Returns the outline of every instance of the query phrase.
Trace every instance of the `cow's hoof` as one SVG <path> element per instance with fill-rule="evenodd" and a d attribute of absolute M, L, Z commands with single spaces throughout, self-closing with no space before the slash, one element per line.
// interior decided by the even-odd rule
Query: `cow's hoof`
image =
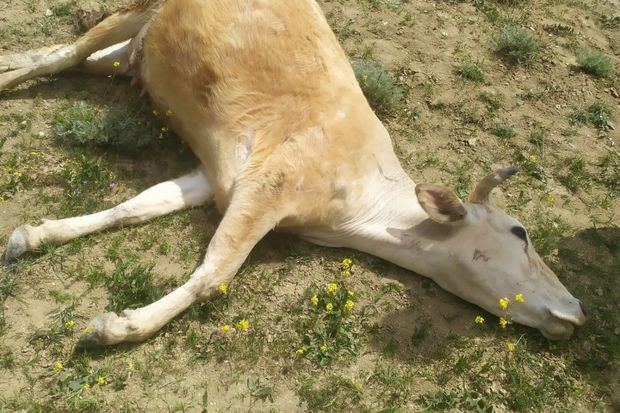
<path fill-rule="evenodd" d="M 111 332 L 113 325 L 119 321 L 119 317 L 113 312 L 101 314 L 96 317 L 89 323 L 76 345 L 76 349 L 86 349 L 108 345 L 118 342 L 111 337 Z"/>
<path fill-rule="evenodd" d="M 20 226 L 13 232 L 9 239 L 7 247 L 2 256 L 2 261 L 8 263 L 16 259 L 28 251 L 28 236 L 24 226 Z"/>

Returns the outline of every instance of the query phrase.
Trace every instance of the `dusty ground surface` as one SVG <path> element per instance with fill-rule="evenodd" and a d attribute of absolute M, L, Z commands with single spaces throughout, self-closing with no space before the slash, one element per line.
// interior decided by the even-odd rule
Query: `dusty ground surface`
<path fill-rule="evenodd" d="M 405 97 L 384 119 L 402 163 L 416 182 L 444 182 L 464 197 L 475 182 L 495 167 L 518 163 L 523 172 L 495 194 L 495 199 L 525 224 L 539 251 L 569 289 L 589 307 L 590 321 L 569 342 L 549 343 L 533 330 L 515 325 L 500 329 L 497 318 L 445 292 L 427 279 L 362 253 L 317 247 L 283 234 L 271 234 L 255 248 L 224 299 L 194 307 L 143 344 L 119 346 L 83 354 L 72 349 L 88 320 L 121 300 L 134 305 L 169 291 L 185 279 L 199 263 L 220 216 L 210 207 L 194 209 L 136 227 L 107 231 L 57 247 L 48 246 L 0 270 L 0 370 L 0 411 L 257 411 L 498 411 L 617 411 L 620 407 L 620 278 L 620 162 L 617 149 L 620 82 L 620 4 L 616 1 L 427 1 L 344 0 L 320 2 L 330 23 L 351 58 L 379 60 L 397 78 Z M 74 216 L 110 207 L 156 183 L 189 171 L 197 161 L 173 136 L 161 136 L 149 104 L 123 79 L 68 74 L 30 82 L 0 96 L 0 245 L 5 245 L 11 230 L 25 222 L 36 223 L 42 218 Z M 75 40 L 74 15 L 79 9 L 120 8 L 122 1 L 0 1 L 0 54 Z M 353 273 L 342 286 L 355 291 L 355 306 L 346 328 L 352 338 L 329 360 L 296 354 L 305 333 L 299 323 L 312 312 L 308 291 L 336 280 L 343 257 L 353 258 Z M 152 136 L 152 142 L 143 149 L 70 145 L 56 140 L 53 125 L 77 101 L 85 102 L 101 119 L 113 122 L 118 113 L 129 113 L 132 129 Z M 507 23 L 527 29 L 542 45 L 538 56 L 524 64 L 512 64 L 497 54 L 492 40 Z M 617 71 L 603 78 L 594 77 L 578 68 L 575 51 L 582 47 L 597 49 L 610 57 Z M 574 113 L 598 102 L 611 110 L 610 121 L 601 126 L 576 123 Z M 128 299 L 117 276 L 147 280 Z M 466 79 L 461 70 L 466 63 L 477 65 L 485 78 L 477 82 Z M 221 333 L 221 326 L 248 319 L 249 330 Z M 483 326 L 473 323 L 477 314 L 487 319 Z M 497 133 L 498 125 L 513 133 Z"/>

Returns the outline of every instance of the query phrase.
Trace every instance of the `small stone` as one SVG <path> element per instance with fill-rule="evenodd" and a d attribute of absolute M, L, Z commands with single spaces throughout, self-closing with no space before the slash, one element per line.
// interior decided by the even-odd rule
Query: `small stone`
<path fill-rule="evenodd" d="M 52 10 L 48 8 L 48 9 L 45 10 L 44 15 L 47 17 L 51 17 L 53 14 Z"/>

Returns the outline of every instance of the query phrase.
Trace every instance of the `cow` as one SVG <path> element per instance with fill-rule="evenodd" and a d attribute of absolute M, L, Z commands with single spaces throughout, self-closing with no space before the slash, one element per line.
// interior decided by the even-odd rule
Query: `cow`
<path fill-rule="evenodd" d="M 220 295 L 220 286 L 229 284 L 257 242 L 276 227 L 321 246 L 346 247 L 369 253 L 434 280 L 442 288 L 494 314 L 505 315 L 500 297 L 526 296 L 521 305 L 511 307 L 511 320 L 540 330 L 545 337 L 552 340 L 568 338 L 586 319 L 582 306 L 538 255 L 523 225 L 490 202 L 490 191 L 518 171 L 513 167 L 498 169 L 480 181 L 465 202 L 443 184 L 414 183 L 404 170 L 394 152 L 389 133 L 368 104 L 348 60 L 315 0 L 278 1 L 260 0 L 142 0 L 133 7 L 109 16 L 71 45 L 58 45 L 0 58 L 0 90 L 33 78 L 75 68 L 101 75 L 124 73 L 139 81 L 160 112 L 168 112 L 169 127 L 184 140 L 200 161 L 199 168 L 184 176 L 156 185 L 113 208 L 89 215 L 57 220 L 44 220 L 39 226 L 23 225 L 13 231 L 3 256 L 7 263 L 45 243 L 59 244 L 107 228 L 141 223 L 171 212 L 212 202 L 223 215 L 204 257 L 187 282 L 150 305 L 116 314 L 107 312 L 92 319 L 77 345 L 84 347 L 144 341 L 191 305 Z"/>

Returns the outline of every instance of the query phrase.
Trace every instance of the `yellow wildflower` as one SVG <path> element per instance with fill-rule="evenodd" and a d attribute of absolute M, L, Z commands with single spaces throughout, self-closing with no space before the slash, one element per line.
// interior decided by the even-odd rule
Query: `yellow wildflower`
<path fill-rule="evenodd" d="M 345 270 L 349 269 L 352 263 L 352 260 L 348 258 L 344 258 L 341 264 L 342 264 L 342 269 Z"/>
<path fill-rule="evenodd" d="M 536 155 L 532 154 L 533 155 L 530 155 L 529 159 L 533 162 L 535 162 L 537 159 Z"/>
<path fill-rule="evenodd" d="M 353 384 L 355 388 L 358 392 L 362 392 L 363 390 L 363 385 L 362 383 L 354 382 L 353 383 Z"/>
<path fill-rule="evenodd" d="M 347 277 L 351 275 L 350 269 L 349 271 L 348 269 L 346 270 L 341 271 L 341 276 L 346 278 Z"/>
<path fill-rule="evenodd" d="M 524 297 L 522 293 L 519 293 L 515 295 L 515 301 L 521 303 L 524 301 Z"/>
<path fill-rule="evenodd" d="M 338 287 L 337 284 L 333 283 L 329 283 L 326 288 L 328 293 L 332 295 L 333 295 L 338 291 Z"/>
<path fill-rule="evenodd" d="M 513 351 L 515 350 L 516 346 L 516 344 L 512 343 L 507 343 L 507 347 L 508 351 L 512 352 Z"/>
<path fill-rule="evenodd" d="M 347 300 L 344 307 L 346 311 L 352 311 L 354 304 L 352 300 Z"/>
<path fill-rule="evenodd" d="M 152 112 L 154 116 L 159 116 L 159 112 L 155 109 L 154 108 Z"/>
<path fill-rule="evenodd" d="M 228 284 L 223 283 L 221 284 L 220 284 L 218 288 L 222 295 L 227 295 L 228 290 L 227 285 Z"/>
<path fill-rule="evenodd" d="M 348 296 L 350 297 L 354 297 L 354 292 L 352 290 L 348 290 L 347 293 Z"/>
<path fill-rule="evenodd" d="M 102 385 L 106 384 L 106 380 L 104 376 L 98 376 L 97 381 L 98 385 Z"/>
<path fill-rule="evenodd" d="M 127 369 L 131 371 L 132 370 L 134 370 L 135 366 L 133 362 L 131 361 L 130 360 L 127 364 Z"/>
<path fill-rule="evenodd" d="M 73 320 L 69 320 L 65 322 L 65 327 L 67 331 L 73 331 L 73 330 L 75 323 Z"/>
<path fill-rule="evenodd" d="M 60 372 L 63 368 L 64 367 L 62 363 L 58 361 L 54 363 L 53 368 L 55 372 Z"/>
<path fill-rule="evenodd" d="M 22 173 L 17 171 L 15 171 L 14 173 L 13 171 L 13 176 L 18 177 L 18 178 L 22 176 Z"/>
<path fill-rule="evenodd" d="M 305 350 L 303 347 L 298 348 L 295 352 L 296 354 L 300 356 L 304 354 Z"/>
<path fill-rule="evenodd" d="M 38 152 L 32 151 L 28 154 L 31 154 L 29 155 L 35 157 L 39 154 L 36 153 Z"/>
<path fill-rule="evenodd" d="M 326 308 L 327 311 L 332 311 L 333 309 L 333 305 L 332 303 L 328 303 L 325 308 Z"/>
<path fill-rule="evenodd" d="M 120 62 L 118 61 L 114 61 L 113 63 L 113 67 L 115 68 L 119 68 L 120 66 Z"/>
<path fill-rule="evenodd" d="M 499 299 L 499 307 L 501 310 L 505 310 L 507 309 L 509 305 L 509 301 L 507 297 L 505 297 Z"/>
<path fill-rule="evenodd" d="M 483 324 L 485 321 L 484 317 L 483 317 L 479 315 L 475 317 L 475 323 L 478 324 Z"/>
<path fill-rule="evenodd" d="M 313 295 L 310 300 L 311 302 L 314 306 L 318 305 L 319 300 L 317 296 L 318 295 Z"/>
<path fill-rule="evenodd" d="M 508 322 L 505 318 L 501 317 L 500 317 L 499 322 L 500 325 L 503 329 L 507 327 Z"/>
<path fill-rule="evenodd" d="M 241 319 L 236 325 L 237 329 L 241 331 L 246 331 L 249 327 L 249 321 L 246 319 Z"/>
<path fill-rule="evenodd" d="M 367 81 L 368 77 L 367 73 L 366 75 L 365 73 L 362 77 L 363 81 Z"/>
<path fill-rule="evenodd" d="M 325 345 L 321 345 L 320 348 L 320 349 L 322 352 L 326 352 L 328 350 L 328 346 L 324 344 Z"/>
<path fill-rule="evenodd" d="M 162 129 L 160 129 L 162 133 L 167 133 L 169 130 L 170 129 L 166 126 L 162 127 L 160 128 Z"/>
<path fill-rule="evenodd" d="M 93 332 L 93 328 L 91 326 L 87 326 L 84 331 L 84 333 L 89 334 Z"/>
<path fill-rule="evenodd" d="M 551 205 L 553 205 L 555 201 L 555 197 L 553 195 L 549 194 L 546 199 L 547 203 Z"/>
<path fill-rule="evenodd" d="M 222 332 L 223 333 L 227 333 L 230 329 L 230 325 L 226 324 L 224 325 L 220 328 L 221 333 Z"/>
<path fill-rule="evenodd" d="M 169 117 L 173 115 L 174 114 L 172 110 L 171 109 L 167 109 L 165 112 L 165 116 Z"/>
<path fill-rule="evenodd" d="M 84 390 L 88 390 L 90 388 L 90 384 L 88 383 L 84 383 L 82 387 Z"/>

